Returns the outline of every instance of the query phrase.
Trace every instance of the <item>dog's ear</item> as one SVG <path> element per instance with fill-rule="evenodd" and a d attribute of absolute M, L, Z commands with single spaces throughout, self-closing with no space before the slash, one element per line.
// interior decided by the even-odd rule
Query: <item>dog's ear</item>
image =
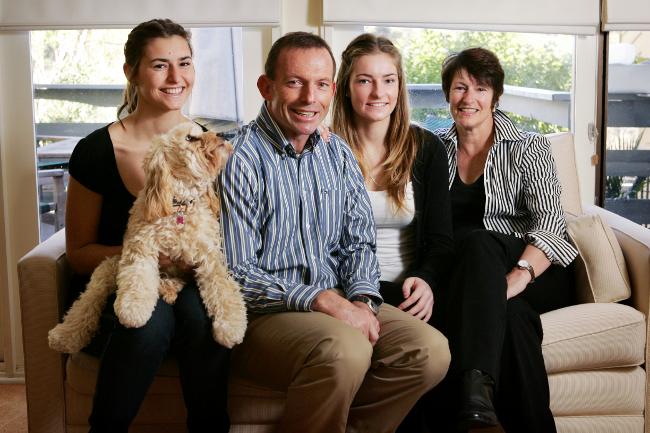
<path fill-rule="evenodd" d="M 224 167 L 229 156 L 232 151 L 232 145 L 221 136 L 214 133 L 204 133 L 202 137 L 202 148 L 204 151 L 204 155 L 208 169 L 215 177 L 221 170 Z"/>
<path fill-rule="evenodd" d="M 220 201 L 217 195 L 216 191 L 214 187 L 209 187 L 207 191 L 207 197 L 210 209 L 212 210 L 217 217 L 220 215 Z"/>
<path fill-rule="evenodd" d="M 151 153 L 145 158 L 144 165 L 145 176 L 144 199 L 144 219 L 148 222 L 152 222 L 160 218 L 173 215 L 173 205 L 172 178 L 168 162 L 165 155 L 165 145 L 160 137 L 161 142 L 155 142 Z"/>

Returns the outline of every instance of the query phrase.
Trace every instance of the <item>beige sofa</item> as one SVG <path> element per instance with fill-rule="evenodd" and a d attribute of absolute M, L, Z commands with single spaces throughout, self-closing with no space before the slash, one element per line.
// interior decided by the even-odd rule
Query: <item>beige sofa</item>
<path fill-rule="evenodd" d="M 633 291 L 628 305 L 614 303 L 577 305 L 544 314 L 542 318 L 545 335 L 543 346 L 551 390 L 551 404 L 560 433 L 587 432 L 650 433 L 650 423 L 646 422 L 645 409 L 649 395 L 647 376 L 644 368 L 648 355 L 645 343 L 648 330 L 645 316 L 648 311 L 650 296 L 650 231 L 595 206 L 585 206 L 584 212 L 601 214 L 614 230 L 626 259 Z M 64 252 L 64 234 L 62 230 L 26 255 L 18 265 L 24 339 L 29 428 L 30 433 L 87 432 L 86 420 L 90 411 L 98 361 L 87 355 L 64 356 L 47 348 L 47 331 L 55 325 L 61 316 L 61 302 L 68 287 L 69 273 Z M 166 361 L 153 384 L 131 431 L 164 433 L 184 431 L 184 409 L 174 361 Z M 233 432 L 272 432 L 283 411 L 284 393 L 263 389 L 234 377 L 231 382 L 230 405 Z M 551 137 L 563 187 L 563 205 L 567 213 L 577 215 L 583 213 L 579 198 L 572 139 L 570 133 Z"/>

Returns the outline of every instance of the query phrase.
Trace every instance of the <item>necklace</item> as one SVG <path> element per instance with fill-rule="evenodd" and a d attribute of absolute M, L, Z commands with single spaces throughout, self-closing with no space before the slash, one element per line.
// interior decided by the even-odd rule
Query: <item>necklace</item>
<path fill-rule="evenodd" d="M 373 176 L 369 173 L 368 172 L 368 176 L 370 179 L 377 187 L 382 188 L 384 187 L 384 185 L 377 182 Z"/>

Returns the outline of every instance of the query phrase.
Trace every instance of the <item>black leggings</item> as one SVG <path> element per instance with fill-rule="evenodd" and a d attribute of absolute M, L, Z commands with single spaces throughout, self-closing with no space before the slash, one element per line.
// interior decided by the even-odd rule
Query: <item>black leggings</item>
<path fill-rule="evenodd" d="M 124 328 L 118 321 L 113 310 L 114 295 L 110 298 L 102 317 L 101 331 L 85 351 L 101 357 L 92 411 L 89 421 L 92 433 L 126 433 L 138 410 L 162 362 L 168 354 L 174 355 L 178 362 L 181 384 L 187 412 L 187 424 L 189 433 L 214 432 L 228 432 L 230 424 L 227 412 L 227 388 L 230 351 L 214 342 L 211 332 L 211 322 L 206 313 L 196 285 L 192 283 L 183 288 L 174 305 L 169 305 L 160 298 L 150 319 L 142 328 Z"/>
<path fill-rule="evenodd" d="M 549 389 L 541 347 L 543 333 L 539 314 L 572 304 L 574 297 L 572 268 L 552 265 L 519 295 L 506 301 L 506 274 L 512 270 L 526 246 L 524 241 L 516 237 L 487 230 L 480 229 L 472 231 L 457 242 L 455 266 L 448 283 L 443 290 L 436 290 L 432 324 L 443 331 L 448 338 L 452 357 L 450 371 L 444 381 L 420 402 L 418 408 L 424 416 L 430 418 L 430 425 L 437 431 L 453 431 L 459 376 L 465 370 L 478 369 L 488 373 L 496 381 L 495 408 L 501 425 L 507 433 L 552 433 L 556 431 L 552 414 L 549 408 Z"/>

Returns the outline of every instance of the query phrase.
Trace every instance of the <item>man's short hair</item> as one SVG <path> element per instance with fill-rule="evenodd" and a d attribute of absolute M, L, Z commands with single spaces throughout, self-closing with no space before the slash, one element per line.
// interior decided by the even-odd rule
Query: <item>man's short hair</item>
<path fill-rule="evenodd" d="M 318 36 L 307 32 L 290 32 L 278 39 L 272 46 L 267 58 L 265 65 L 265 75 L 271 79 L 275 79 L 275 70 L 277 62 L 282 50 L 289 49 L 326 49 L 331 57 L 333 67 L 332 80 L 336 71 L 336 61 L 329 46 L 325 40 Z"/>

